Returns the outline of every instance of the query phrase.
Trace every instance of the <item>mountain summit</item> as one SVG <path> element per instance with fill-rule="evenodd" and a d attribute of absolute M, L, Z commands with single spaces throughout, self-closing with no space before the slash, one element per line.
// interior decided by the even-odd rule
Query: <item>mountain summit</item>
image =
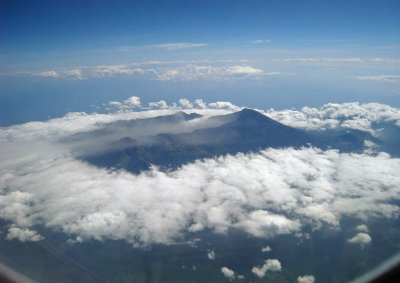
<path fill-rule="evenodd" d="M 299 147 L 307 144 L 312 139 L 307 133 L 282 124 L 256 111 L 246 108 L 238 112 L 226 115 L 210 117 L 210 125 L 214 125 L 211 120 L 226 122 L 219 126 L 200 129 L 187 133 L 174 134 L 164 133 L 146 137 L 146 143 L 136 143 L 132 140 L 129 147 L 121 148 L 111 148 L 105 153 L 82 157 L 87 161 L 97 166 L 112 168 L 125 169 L 134 173 L 149 169 L 152 164 L 159 166 L 163 169 L 175 168 L 183 164 L 199 159 L 241 152 L 245 153 L 271 147 Z M 183 116 L 185 120 L 197 118 L 197 114 L 183 114 L 181 113 L 168 118 Z M 166 120 L 160 116 L 159 120 Z M 120 144 L 116 140 L 115 145 Z"/>

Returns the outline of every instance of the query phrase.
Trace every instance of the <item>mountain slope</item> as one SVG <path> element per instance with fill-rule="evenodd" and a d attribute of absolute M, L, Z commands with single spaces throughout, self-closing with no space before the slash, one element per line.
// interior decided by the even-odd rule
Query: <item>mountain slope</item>
<path fill-rule="evenodd" d="M 227 154 L 234 154 L 240 152 L 244 153 L 269 147 L 300 147 L 312 141 L 312 136 L 303 131 L 287 126 L 275 121 L 256 111 L 248 109 L 228 115 L 214 117 L 210 119 L 222 119 L 228 122 L 216 128 L 208 128 L 196 130 L 190 133 L 172 134 L 159 134 L 154 136 L 148 137 L 146 144 L 138 143 L 134 140 L 129 141 L 131 146 L 121 149 L 111 150 L 103 154 L 83 157 L 85 160 L 97 166 L 112 168 L 124 169 L 134 173 L 149 169 L 151 164 L 159 166 L 163 169 L 175 168 L 181 165 L 195 160 L 201 158 L 207 158 Z"/>

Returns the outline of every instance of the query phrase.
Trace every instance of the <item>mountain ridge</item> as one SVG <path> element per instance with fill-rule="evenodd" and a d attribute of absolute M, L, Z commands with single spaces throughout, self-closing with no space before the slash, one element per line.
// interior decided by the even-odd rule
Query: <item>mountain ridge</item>
<path fill-rule="evenodd" d="M 279 148 L 286 147 L 296 147 L 305 146 L 312 138 L 305 132 L 282 124 L 254 110 L 246 108 L 240 111 L 230 114 L 220 116 L 220 118 L 229 121 L 221 126 L 195 130 L 193 132 L 177 134 L 165 133 L 160 133 L 154 136 L 148 138 L 147 144 L 135 143 L 134 139 L 124 141 L 132 144 L 128 148 L 111 150 L 103 154 L 85 157 L 85 160 L 97 166 L 110 168 L 125 169 L 134 173 L 139 173 L 150 168 L 151 164 L 159 166 L 163 169 L 175 168 L 194 160 L 228 154 L 235 154 L 239 152 L 247 153 L 269 147 Z"/>

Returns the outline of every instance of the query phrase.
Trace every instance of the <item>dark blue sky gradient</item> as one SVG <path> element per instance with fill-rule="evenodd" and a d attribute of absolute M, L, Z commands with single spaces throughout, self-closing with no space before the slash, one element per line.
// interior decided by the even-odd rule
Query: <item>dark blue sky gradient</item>
<path fill-rule="evenodd" d="M 217 42 L 258 38 L 262 36 L 269 38 L 288 40 L 310 40 L 314 39 L 359 40 L 366 44 L 376 44 L 377 40 L 384 44 L 398 43 L 400 1 L 218 1 L 62 1 L 1 1 L 1 38 L 5 39 L 1 47 L 2 52 L 58 51 L 103 48 L 125 45 L 138 45 L 168 42 L 197 41 Z"/>

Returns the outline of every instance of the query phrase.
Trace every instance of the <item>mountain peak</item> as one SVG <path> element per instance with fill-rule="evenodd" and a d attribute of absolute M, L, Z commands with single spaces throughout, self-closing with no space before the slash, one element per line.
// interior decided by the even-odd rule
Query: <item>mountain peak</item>
<path fill-rule="evenodd" d="M 155 119 L 172 122 L 178 122 L 191 120 L 202 117 L 202 115 L 196 113 L 192 113 L 188 114 L 182 111 L 178 111 L 178 112 L 169 115 L 161 116 L 156 117 Z"/>
<path fill-rule="evenodd" d="M 242 109 L 240 112 L 239 110 L 240 115 L 261 115 L 259 114 L 263 115 L 262 114 L 255 110 L 249 108 L 246 108 Z"/>
<path fill-rule="evenodd" d="M 238 115 L 236 121 L 237 122 L 248 124 L 261 123 L 269 122 L 273 120 L 269 118 L 263 114 L 259 112 L 252 109 L 246 108 L 244 108 L 244 109 L 238 112 L 237 111 Z"/>

